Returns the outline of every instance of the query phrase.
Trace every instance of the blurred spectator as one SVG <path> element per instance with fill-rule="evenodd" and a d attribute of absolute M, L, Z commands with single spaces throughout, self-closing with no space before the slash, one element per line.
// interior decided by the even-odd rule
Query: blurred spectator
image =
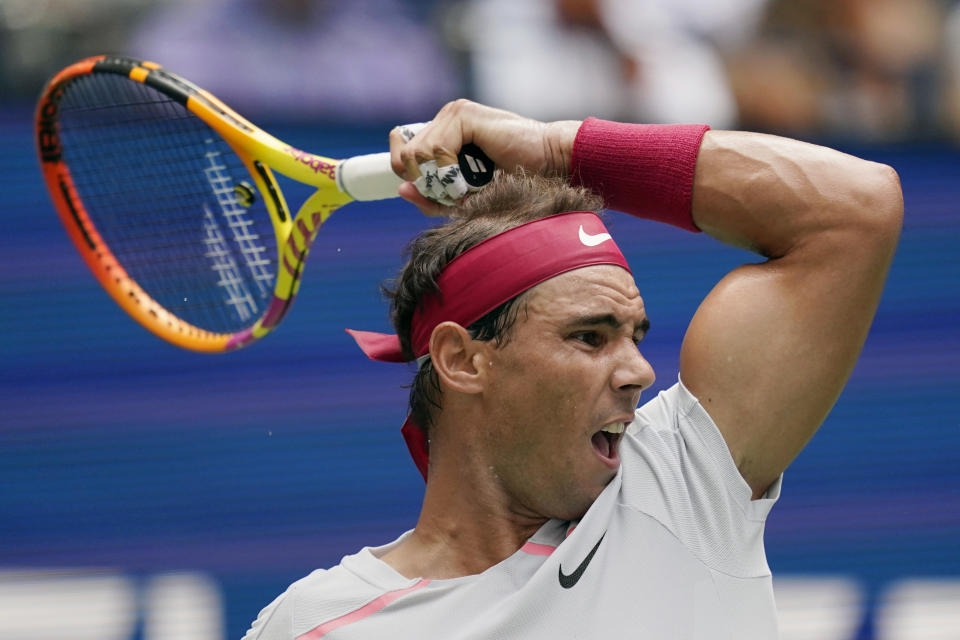
<path fill-rule="evenodd" d="M 879 141 L 937 137 L 951 131 L 960 139 L 960 2 L 956 0 L 509 0 L 347 0 L 0 0 L 0 101 L 32 102 L 45 79 L 68 62 L 99 53 L 121 53 L 155 60 L 202 85 L 252 117 L 399 122 L 421 120 L 447 100 L 467 92 L 459 80 L 469 81 L 475 99 L 546 119 L 581 117 L 585 114 L 636 121 L 704 121 L 718 128 L 734 126 L 806 137 L 840 136 Z M 453 51 L 441 45 L 424 16 L 433 7 L 443 10 Z M 468 55 L 468 62 L 457 67 L 457 52 Z"/>
<path fill-rule="evenodd" d="M 575 117 L 587 113 L 605 117 L 656 122 L 703 121 L 718 127 L 732 126 L 736 121 L 736 108 L 718 47 L 733 45 L 750 36 L 767 0 L 729 0 L 723 3 L 701 0 L 474 0 L 461 23 L 472 62 L 477 99 L 543 119 Z"/>
<path fill-rule="evenodd" d="M 461 23 L 472 64 L 477 99 L 542 118 L 574 117 L 588 112 L 604 117 L 649 121 L 705 121 L 717 128 L 735 126 L 802 136 L 834 135 L 880 141 L 934 136 L 943 130 L 946 112 L 954 123 L 960 122 L 960 52 L 960 17 L 951 21 L 952 36 L 943 35 L 947 0 L 738 0 L 721 3 L 701 0 L 473 0 Z M 941 69 L 944 48 L 948 49 L 949 74 Z M 940 97 L 947 92 L 946 110 Z"/>
<path fill-rule="evenodd" d="M 454 68 L 432 32 L 409 14 L 404 0 L 208 0 L 176 2 L 156 12 L 141 24 L 128 49 L 133 56 L 154 60 L 204 87 L 238 110 L 268 117 L 359 120 L 418 121 L 434 113 L 446 101 L 458 96 Z"/>
<path fill-rule="evenodd" d="M 876 140 L 900 139 L 929 133 L 937 127 L 937 67 L 942 36 L 943 4 L 934 0 L 773 0 L 757 40 L 730 56 L 731 77 L 744 127 L 800 134 L 818 132 Z"/>
<path fill-rule="evenodd" d="M 946 25 L 945 34 L 946 49 L 944 73 L 946 77 L 945 84 L 945 95 L 944 106 L 945 120 L 948 127 L 956 138 L 960 140 L 960 4 L 956 4 L 953 8 Z"/>
<path fill-rule="evenodd" d="M 8 102 L 18 100 L 31 101 L 36 99 L 44 82 L 56 71 L 82 57 L 110 52 L 121 53 L 131 30 L 130 26 L 148 6 L 162 4 L 165 0 L 0 0 L 0 100 Z"/>

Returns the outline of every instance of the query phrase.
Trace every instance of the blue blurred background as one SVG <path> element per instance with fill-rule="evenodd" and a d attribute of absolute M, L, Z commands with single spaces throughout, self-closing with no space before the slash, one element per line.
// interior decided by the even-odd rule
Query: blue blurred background
<path fill-rule="evenodd" d="M 424 0 L 283 1 L 1 0 L 0 10 L 0 302 L 0 639 L 61 637 L 68 624 L 75 639 L 239 639 L 259 610 L 294 580 L 361 547 L 389 541 L 414 524 L 423 487 L 399 437 L 410 369 L 367 362 L 342 328 L 389 329 L 378 285 L 397 271 L 405 243 L 429 222 L 401 201 L 349 205 L 330 219 L 317 239 L 293 312 L 272 336 L 246 350 L 221 356 L 191 354 L 163 343 L 132 322 L 97 285 L 68 240 L 44 191 L 33 146 L 31 108 L 45 79 L 70 61 L 98 53 L 120 53 L 156 60 L 211 90 L 272 133 L 299 148 L 339 157 L 386 149 L 386 132 L 396 123 L 428 119 L 445 101 L 463 95 L 542 118 L 608 117 L 636 121 L 693 121 L 792 135 L 893 165 L 900 173 L 907 202 L 904 233 L 876 321 L 849 386 L 818 435 L 787 472 L 783 496 L 768 524 L 767 550 L 776 581 L 784 639 L 960 639 L 960 340 L 956 326 L 960 311 L 960 222 L 960 10 L 955 2 L 932 0 L 737 0 L 719 8 L 706 0 L 480 0 L 445 4 Z M 633 266 L 655 327 L 644 345 L 663 389 L 674 382 L 682 332 L 700 300 L 727 270 L 755 257 L 670 228 L 612 213 L 610 225 Z"/>

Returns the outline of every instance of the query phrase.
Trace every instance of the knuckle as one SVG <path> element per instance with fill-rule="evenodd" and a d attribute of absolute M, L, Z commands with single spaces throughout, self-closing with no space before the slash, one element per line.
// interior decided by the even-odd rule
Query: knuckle
<path fill-rule="evenodd" d="M 445 146 L 438 144 L 433 146 L 432 150 L 435 157 L 448 157 L 453 155 Z"/>
<path fill-rule="evenodd" d="M 442 112 L 448 112 L 452 114 L 457 114 L 468 108 L 472 103 L 471 101 L 465 98 L 459 98 L 449 102 L 443 107 Z"/>

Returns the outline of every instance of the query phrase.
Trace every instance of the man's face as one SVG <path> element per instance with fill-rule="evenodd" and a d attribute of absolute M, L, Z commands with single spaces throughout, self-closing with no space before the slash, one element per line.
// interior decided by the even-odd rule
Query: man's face
<path fill-rule="evenodd" d="M 583 268 L 553 278 L 532 289 L 526 297 L 526 313 L 521 310 L 505 344 L 490 351 L 490 383 L 482 397 L 487 418 L 483 448 L 499 484 L 519 514 L 536 517 L 579 518 L 616 474 L 619 463 L 617 429 L 632 420 L 642 389 L 650 386 L 656 376 L 636 346 L 648 327 L 644 305 L 631 275 L 620 267 L 603 265 Z"/>

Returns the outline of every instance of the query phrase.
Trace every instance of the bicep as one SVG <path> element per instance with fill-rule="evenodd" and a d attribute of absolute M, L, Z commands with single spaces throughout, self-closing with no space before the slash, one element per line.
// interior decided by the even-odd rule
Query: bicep
<path fill-rule="evenodd" d="M 899 234 L 902 203 L 898 179 L 892 169 L 822 147 L 768 135 L 731 132 L 709 132 L 700 148 L 694 180 L 693 217 L 699 228 L 718 240 L 754 251 L 768 258 L 764 263 L 741 266 L 725 276 L 704 301 L 691 321 L 681 352 L 680 375 L 717 424 L 741 472 L 757 496 L 785 469 L 826 417 L 851 372 L 868 331 Z"/>
<path fill-rule="evenodd" d="M 681 352 L 681 377 L 718 425 L 740 471 L 758 497 L 769 486 L 810 439 L 835 402 L 853 368 L 864 341 L 880 295 L 889 256 L 863 244 L 858 249 L 854 230 L 839 229 L 827 232 L 777 259 L 736 269 L 723 278 L 700 306 L 688 329 Z"/>

